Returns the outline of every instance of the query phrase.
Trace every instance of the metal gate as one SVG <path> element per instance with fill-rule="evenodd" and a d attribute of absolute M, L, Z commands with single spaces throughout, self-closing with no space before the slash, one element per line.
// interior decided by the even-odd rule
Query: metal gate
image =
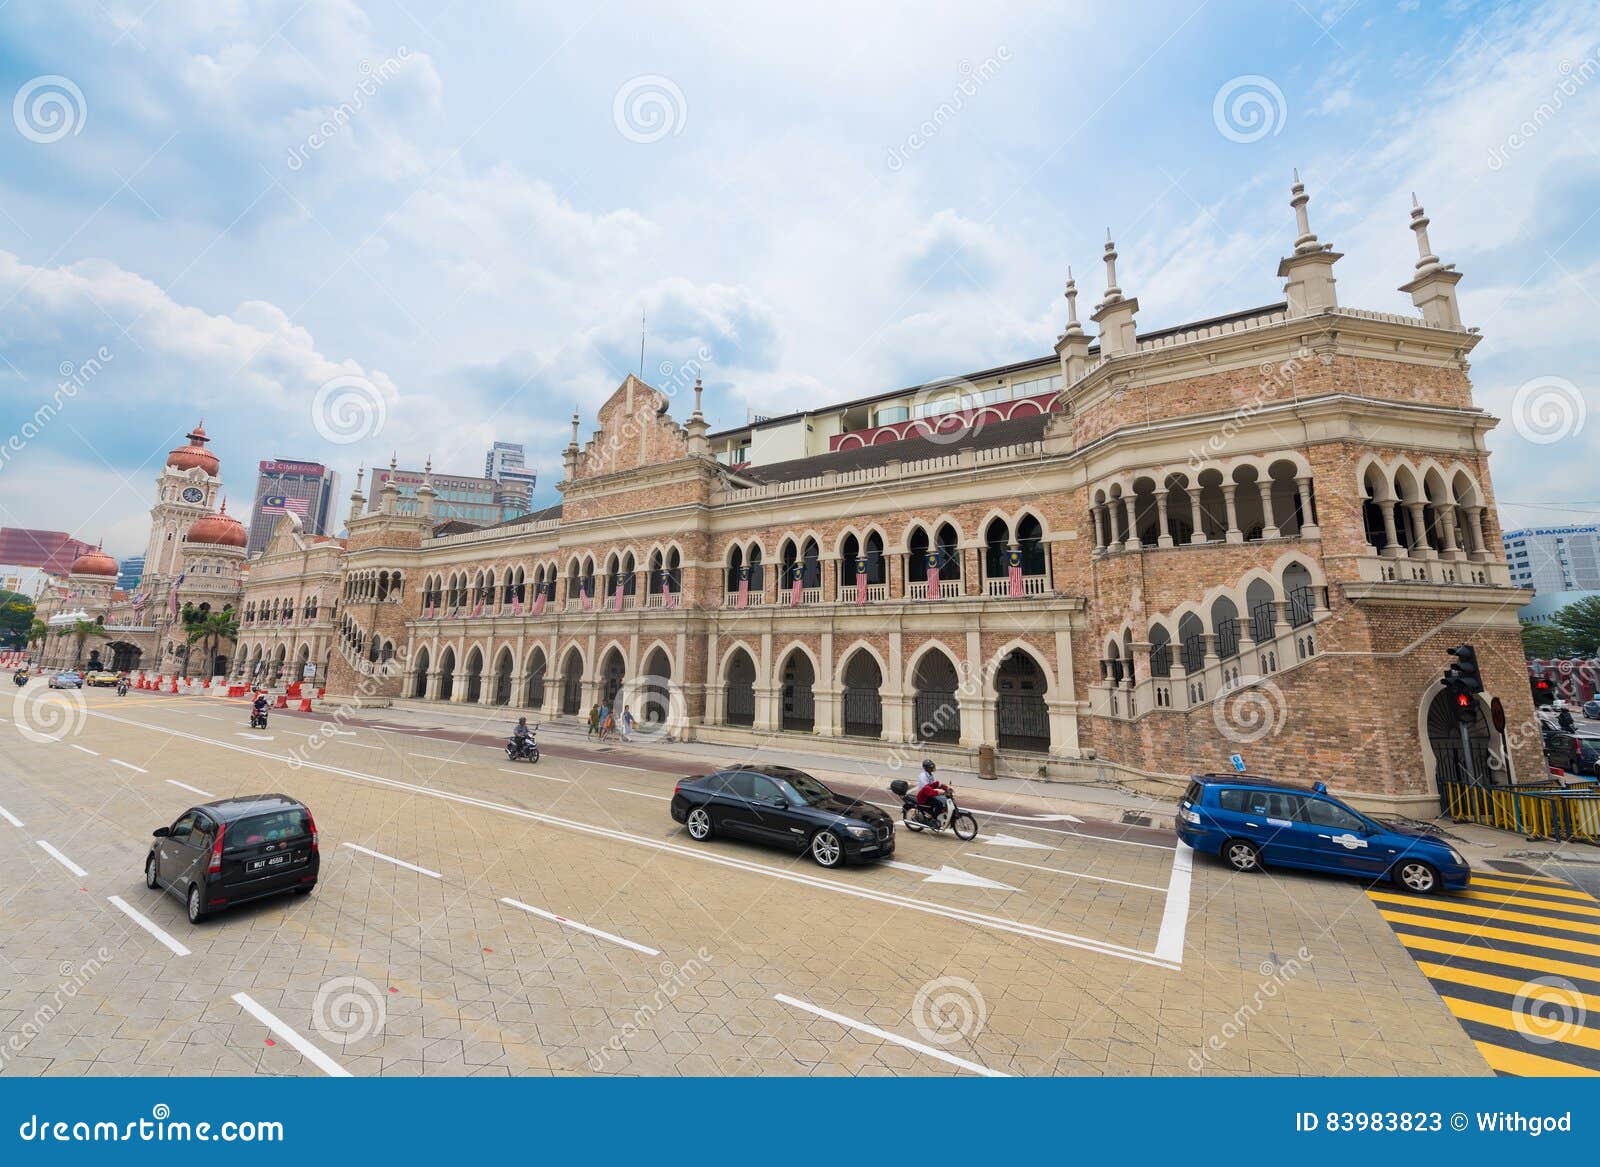
<path fill-rule="evenodd" d="M 582 677 L 574 674 L 569 674 L 563 677 L 561 713 L 568 715 L 575 715 L 581 713 L 582 699 Z"/>
<path fill-rule="evenodd" d="M 784 684 L 782 691 L 782 714 L 781 725 L 782 729 L 809 732 L 814 729 L 814 694 L 810 683 L 801 685 L 793 681 L 789 681 Z"/>
<path fill-rule="evenodd" d="M 958 743 L 960 738 L 960 713 L 954 690 L 930 690 L 916 692 L 914 699 L 914 714 L 913 735 L 915 741 L 926 742 Z"/>
<path fill-rule="evenodd" d="M 879 690 L 875 688 L 845 688 L 843 696 L 843 731 L 845 735 L 878 738 L 882 733 L 882 703 Z"/>
<path fill-rule="evenodd" d="M 755 692 L 750 685 L 729 684 L 725 688 L 724 698 L 725 704 L 724 720 L 726 724 L 738 726 L 752 726 L 754 722 L 755 706 Z"/>
<path fill-rule="evenodd" d="M 999 693 L 996 703 L 998 741 L 1001 748 L 1032 752 L 1048 752 L 1050 741 L 1048 711 L 1042 696 L 1024 693 Z"/>

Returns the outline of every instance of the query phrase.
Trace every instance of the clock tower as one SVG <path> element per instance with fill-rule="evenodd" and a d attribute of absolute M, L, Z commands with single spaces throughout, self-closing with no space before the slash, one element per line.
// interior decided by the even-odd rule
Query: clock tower
<path fill-rule="evenodd" d="M 145 559 L 144 577 L 149 583 L 170 578 L 180 572 L 183 542 L 193 524 L 214 512 L 222 484 L 218 458 L 206 448 L 209 439 L 201 422 L 187 437 L 187 444 L 171 451 L 157 478 L 157 497 L 151 511 L 150 537 Z"/>

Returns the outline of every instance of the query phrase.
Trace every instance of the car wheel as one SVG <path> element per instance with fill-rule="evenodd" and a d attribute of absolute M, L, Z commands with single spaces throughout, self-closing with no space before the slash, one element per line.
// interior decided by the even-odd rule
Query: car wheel
<path fill-rule="evenodd" d="M 1419 894 L 1431 894 L 1440 889 L 1440 879 L 1438 873 L 1430 864 L 1419 860 L 1404 861 L 1396 867 L 1393 874 L 1394 880 L 1402 889 Z"/>
<path fill-rule="evenodd" d="M 714 832 L 713 823 L 708 810 L 703 807 L 695 807 L 689 811 L 686 819 L 688 832 L 696 841 L 705 841 L 710 839 Z"/>
<path fill-rule="evenodd" d="M 1262 867 L 1259 850 L 1255 844 L 1243 839 L 1234 839 L 1227 842 L 1222 849 L 1222 854 L 1225 859 L 1236 871 L 1243 872 L 1259 871 Z"/>
<path fill-rule="evenodd" d="M 978 826 L 975 818 L 970 812 L 958 811 L 952 818 L 951 827 L 956 837 L 962 841 L 971 841 L 978 834 Z"/>
<path fill-rule="evenodd" d="M 915 832 L 920 832 L 923 828 L 923 824 L 915 818 L 915 812 L 907 808 L 903 808 L 902 813 L 902 818 L 904 826 L 910 831 Z"/>
<path fill-rule="evenodd" d="M 158 874 L 158 863 L 156 855 L 152 854 L 147 858 L 145 869 L 145 880 L 147 888 L 154 890 L 159 889 L 160 885 Z"/>
<path fill-rule="evenodd" d="M 187 915 L 191 924 L 198 924 L 203 920 L 206 914 L 204 910 L 201 890 L 198 884 L 190 886 L 187 898 Z"/>
<path fill-rule="evenodd" d="M 843 864 L 845 855 L 842 841 L 836 833 L 829 829 L 823 829 L 813 836 L 810 847 L 812 856 L 819 865 L 825 868 L 836 868 Z"/>

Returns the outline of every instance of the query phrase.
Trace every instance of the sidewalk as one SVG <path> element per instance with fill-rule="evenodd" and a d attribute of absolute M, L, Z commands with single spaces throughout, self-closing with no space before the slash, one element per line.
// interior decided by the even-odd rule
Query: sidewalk
<path fill-rule="evenodd" d="M 886 789 L 895 777 L 914 782 L 918 763 L 915 754 L 895 752 L 900 768 L 792 748 L 788 738 L 753 747 L 659 740 L 637 733 L 631 743 L 614 740 L 602 745 L 587 736 L 581 723 L 569 720 L 541 725 L 538 732 L 541 742 L 594 751 L 598 757 L 617 748 L 661 758 L 688 772 L 755 760 L 793 766 L 832 784 Z M 972 771 L 940 770 L 941 777 L 956 784 L 964 803 L 976 810 L 1071 814 L 1105 822 L 1121 823 L 1129 811 L 1150 821 L 1136 824 L 1165 830 L 1173 825 L 1174 801 L 1135 793 L 1112 784 L 1044 782 L 1013 778 L 981 779 Z M 348 720 L 490 735 L 499 743 L 508 737 L 519 713 L 513 709 L 442 706 L 437 702 L 398 698 L 389 708 L 351 709 Z"/>

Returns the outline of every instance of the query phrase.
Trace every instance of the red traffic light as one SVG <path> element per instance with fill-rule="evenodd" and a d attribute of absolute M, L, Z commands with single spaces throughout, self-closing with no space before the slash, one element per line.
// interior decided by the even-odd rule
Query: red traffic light
<path fill-rule="evenodd" d="M 1456 705 L 1458 709 L 1466 709 L 1471 707 L 1472 701 L 1471 697 L 1467 694 L 1463 693 L 1456 694 Z"/>
<path fill-rule="evenodd" d="M 1540 679 L 1535 681 L 1534 686 L 1536 690 L 1542 691 L 1546 691 L 1550 689 L 1550 682 L 1546 680 Z"/>

